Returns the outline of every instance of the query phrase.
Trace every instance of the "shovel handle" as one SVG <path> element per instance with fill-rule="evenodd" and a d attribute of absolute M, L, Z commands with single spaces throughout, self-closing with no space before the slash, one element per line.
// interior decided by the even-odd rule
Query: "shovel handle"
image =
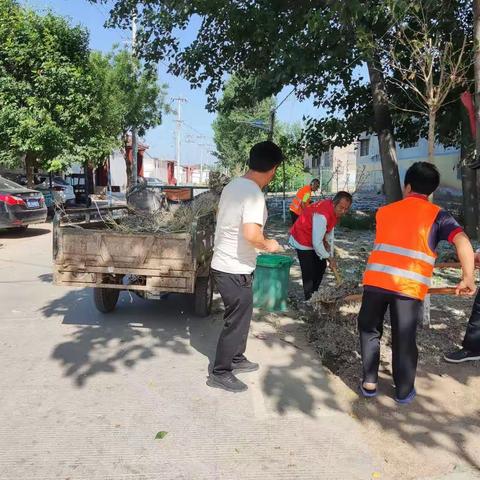
<path fill-rule="evenodd" d="M 455 287 L 433 287 L 428 290 L 428 293 L 432 295 L 453 295 L 457 292 Z M 354 295 L 349 295 L 343 298 L 342 301 L 345 302 L 351 302 L 360 301 L 362 298 L 362 294 L 352 294 Z"/>
<path fill-rule="evenodd" d="M 334 274 L 336 279 L 337 285 L 340 285 L 342 283 L 342 279 L 340 274 L 337 268 L 336 267 L 331 265 L 330 267 Z"/>
<path fill-rule="evenodd" d="M 444 262 L 436 264 L 435 264 L 434 268 L 437 269 L 456 268 L 461 268 L 461 264 L 458 262 Z"/>
<path fill-rule="evenodd" d="M 428 291 L 429 294 L 436 295 L 434 294 L 441 295 L 451 295 L 456 293 L 456 287 L 433 287 L 435 288 L 430 288 Z"/>

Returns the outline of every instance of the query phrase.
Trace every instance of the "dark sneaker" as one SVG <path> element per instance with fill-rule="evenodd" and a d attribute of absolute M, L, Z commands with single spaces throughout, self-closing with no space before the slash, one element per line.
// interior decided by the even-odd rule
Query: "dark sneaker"
<path fill-rule="evenodd" d="M 400 404 L 409 404 L 414 400 L 416 396 L 416 391 L 414 387 L 411 392 L 410 392 L 408 396 L 402 399 L 395 397 L 395 401 Z"/>
<path fill-rule="evenodd" d="M 462 348 L 453 352 L 444 355 L 444 361 L 451 363 L 460 363 L 468 361 L 473 361 L 480 360 L 480 352 L 472 352 Z"/>
<path fill-rule="evenodd" d="M 257 363 L 252 362 L 246 359 L 245 359 L 240 362 L 236 363 L 232 363 L 232 369 L 234 373 L 247 372 L 253 372 L 258 370 L 259 368 L 259 364 Z"/>
<path fill-rule="evenodd" d="M 207 380 L 206 384 L 211 387 L 216 388 L 220 388 L 232 392 L 242 392 L 247 390 L 248 386 L 235 377 L 232 373 L 229 372 L 221 375 L 210 374 Z"/>

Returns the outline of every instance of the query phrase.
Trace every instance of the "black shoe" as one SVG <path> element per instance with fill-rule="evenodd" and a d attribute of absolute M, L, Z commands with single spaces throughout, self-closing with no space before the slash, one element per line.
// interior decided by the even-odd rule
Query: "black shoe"
<path fill-rule="evenodd" d="M 232 364 L 232 368 L 233 372 L 237 373 L 244 372 L 253 372 L 258 370 L 259 368 L 259 364 L 257 363 L 252 362 L 246 359 L 245 359 L 240 362 L 235 363 L 234 361 Z"/>
<path fill-rule="evenodd" d="M 480 352 L 472 352 L 462 348 L 453 352 L 444 355 L 444 361 L 451 363 L 460 363 L 468 361 L 473 361 L 480 360 Z"/>
<path fill-rule="evenodd" d="M 221 375 L 210 374 L 207 380 L 206 384 L 211 387 L 216 388 L 220 388 L 232 392 L 242 392 L 247 390 L 248 386 L 235 377 L 232 373 L 229 372 Z"/>

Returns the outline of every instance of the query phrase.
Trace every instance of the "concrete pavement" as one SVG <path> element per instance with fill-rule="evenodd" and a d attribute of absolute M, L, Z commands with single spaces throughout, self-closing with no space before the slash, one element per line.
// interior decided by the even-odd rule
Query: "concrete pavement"
<path fill-rule="evenodd" d="M 0 361 L 3 367 L 0 418 L 0 479 L 90 479 L 264 479 L 361 479 L 380 478 L 379 461 L 367 447 L 365 433 L 354 419 L 344 412 L 342 402 L 354 394 L 345 387 L 345 397 L 338 397 L 336 379 L 323 369 L 304 339 L 301 323 L 287 316 L 275 318 L 276 325 L 268 318 L 257 316 L 253 325 L 247 353 L 250 358 L 261 363 L 261 371 L 241 376 L 249 386 L 248 393 L 232 394 L 205 386 L 207 366 L 214 352 L 221 321 L 220 307 L 214 317 L 203 319 L 192 316 L 188 298 L 172 296 L 164 302 L 145 301 L 123 292 L 116 311 L 108 316 L 98 313 L 91 302 L 91 290 L 55 287 L 51 283 L 51 234 L 49 224 L 28 230 L 27 235 L 4 234 L 0 236 Z M 154 440 L 158 431 L 169 432 L 162 440 Z"/>

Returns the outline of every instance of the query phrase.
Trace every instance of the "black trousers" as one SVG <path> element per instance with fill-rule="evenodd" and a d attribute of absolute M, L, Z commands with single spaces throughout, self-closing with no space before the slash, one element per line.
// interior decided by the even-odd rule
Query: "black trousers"
<path fill-rule="evenodd" d="M 291 218 L 291 221 L 292 227 L 293 225 L 299 217 L 299 215 L 298 215 L 294 212 L 290 210 L 289 210 Z"/>
<path fill-rule="evenodd" d="M 232 364 L 239 362 L 245 359 L 244 353 L 246 349 L 247 341 L 253 310 L 253 300 L 252 285 L 253 275 L 233 274 L 212 270 L 214 280 L 225 306 L 224 321 L 224 326 L 219 337 L 213 369 L 214 374 L 223 374 L 227 372 L 231 372 L 233 368 Z"/>
<path fill-rule="evenodd" d="M 479 289 L 475 298 L 470 318 L 467 327 L 462 346 L 467 350 L 477 353 L 480 353 L 480 289 Z"/>
<path fill-rule="evenodd" d="M 327 266 L 327 261 L 320 259 L 314 250 L 302 250 L 296 249 L 301 269 L 303 286 L 305 299 L 309 300 L 313 293 L 317 291 L 320 285 Z"/>
<path fill-rule="evenodd" d="M 395 294 L 366 290 L 363 295 L 362 303 L 358 319 L 358 326 L 360 337 L 363 372 L 363 382 L 377 383 L 380 357 L 380 342 L 383 332 L 384 315 L 389 307 L 392 332 L 392 357 L 393 377 L 395 385 L 397 398 L 402 399 L 408 396 L 414 386 L 418 357 L 418 351 L 416 341 L 416 333 L 417 325 L 423 316 L 423 301 L 402 297 Z"/>

